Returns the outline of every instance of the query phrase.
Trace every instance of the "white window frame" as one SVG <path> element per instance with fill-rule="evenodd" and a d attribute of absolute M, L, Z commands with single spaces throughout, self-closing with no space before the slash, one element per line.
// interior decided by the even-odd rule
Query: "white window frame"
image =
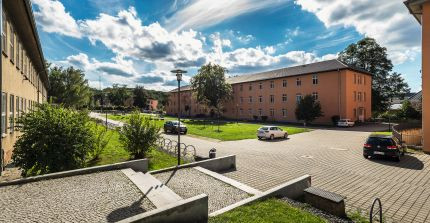
<path fill-rule="evenodd" d="M 258 112 L 259 116 L 263 116 L 263 112 L 261 108 L 257 110 L 259 111 Z"/>
<path fill-rule="evenodd" d="M 275 96 L 274 95 L 270 95 L 270 102 L 271 104 L 275 103 Z"/>
<path fill-rule="evenodd" d="M 259 88 L 260 90 L 263 89 L 263 83 L 261 81 L 259 84 Z"/>
<path fill-rule="evenodd" d="M 319 98 L 318 92 L 314 92 L 313 91 L 312 96 L 314 100 L 318 100 Z"/>
<path fill-rule="evenodd" d="M 10 133 L 12 133 L 14 132 L 15 124 L 15 96 L 11 94 L 10 93 L 9 100 L 9 128 Z"/>
<path fill-rule="evenodd" d="M 296 102 L 299 103 L 300 103 L 300 102 L 302 99 L 302 94 L 296 94 Z"/>
<path fill-rule="evenodd" d="M 296 86 L 299 86 L 297 87 L 301 86 L 301 78 L 297 78 L 296 81 Z"/>
<path fill-rule="evenodd" d="M 283 80 L 283 86 L 284 88 L 287 87 L 287 80 Z"/>
<path fill-rule="evenodd" d="M 283 108 L 285 109 L 282 109 L 282 115 L 283 117 L 287 117 L 287 109 Z"/>
<path fill-rule="evenodd" d="M 318 85 L 319 80 L 318 79 L 318 75 L 316 74 L 315 73 L 312 77 L 312 81 L 313 85 Z"/>
<path fill-rule="evenodd" d="M 282 100 L 283 102 L 287 102 L 288 98 L 287 99 L 287 94 L 283 94 L 282 96 Z"/>
<path fill-rule="evenodd" d="M 249 103 L 252 103 L 253 101 L 253 97 L 251 96 L 249 96 Z"/>
<path fill-rule="evenodd" d="M 270 111 L 269 115 L 271 116 L 269 117 L 274 117 L 275 115 L 275 110 L 276 109 L 272 108 L 268 111 Z"/>
<path fill-rule="evenodd" d="M 7 28 L 7 19 L 6 14 L 3 7 L 2 16 L 2 40 L 1 45 L 2 43 L 2 49 L 3 53 L 7 56 L 8 55 L 7 52 L 8 47 L 6 46 L 8 45 L 7 36 L 8 31 Z"/>
<path fill-rule="evenodd" d="M 272 90 L 275 86 L 274 81 L 270 81 L 270 87 Z"/>
<path fill-rule="evenodd" d="M 7 93 L 3 92 L 2 92 L 1 96 L 2 98 L 0 107 L 1 111 L 1 121 L 0 132 L 2 137 L 5 137 L 7 133 Z"/>
<path fill-rule="evenodd" d="M 263 101 L 263 96 L 260 95 L 259 98 L 259 103 L 262 103 Z"/>

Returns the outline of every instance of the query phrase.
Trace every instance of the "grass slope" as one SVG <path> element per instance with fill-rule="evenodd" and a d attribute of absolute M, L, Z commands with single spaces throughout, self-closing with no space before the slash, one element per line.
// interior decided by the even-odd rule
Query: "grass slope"
<path fill-rule="evenodd" d="M 216 121 L 206 120 L 200 120 L 184 119 L 183 122 L 187 125 L 189 134 L 199 136 L 211 138 L 220 140 L 225 141 L 240 140 L 245 139 L 252 139 L 256 138 L 256 132 L 259 127 L 265 124 L 251 123 L 242 123 L 220 121 L 218 132 L 218 124 Z M 283 125 L 276 125 L 283 129 L 283 130 L 287 131 L 289 135 L 310 131 L 309 129 L 289 126 Z M 108 115 L 108 118 L 111 119 L 120 121 L 127 122 L 128 118 L 128 115 Z M 157 124 L 162 127 L 165 121 L 161 120 L 156 120 Z M 170 117 L 166 117 L 165 120 L 174 120 L 174 118 Z"/>

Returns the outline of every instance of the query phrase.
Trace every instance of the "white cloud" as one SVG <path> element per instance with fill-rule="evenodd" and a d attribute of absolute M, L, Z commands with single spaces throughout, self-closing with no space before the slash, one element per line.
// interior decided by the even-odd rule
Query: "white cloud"
<path fill-rule="evenodd" d="M 178 11 L 173 15 L 166 22 L 168 30 L 177 31 L 183 30 L 191 28 L 196 29 L 206 27 L 220 23 L 228 19 L 244 14 L 267 8 L 272 8 L 286 3 L 288 0 L 233 0 L 193 0 L 188 6 Z"/>
<path fill-rule="evenodd" d="M 382 45 L 387 47 L 389 55 L 395 64 L 399 64 L 404 62 L 408 59 L 412 59 L 420 49 L 420 28 L 416 21 L 409 13 L 407 9 L 400 0 L 362 0 L 358 1 L 352 0 L 334 0 L 330 1 L 324 0 L 296 0 L 295 3 L 299 5 L 305 10 L 313 13 L 323 22 L 326 27 L 334 27 L 338 26 L 353 27 L 361 34 L 374 38 Z"/>
<path fill-rule="evenodd" d="M 81 38 L 82 36 L 76 21 L 70 14 L 70 13 L 65 11 L 65 8 L 62 3 L 56 0 L 31 0 L 37 7 L 38 5 L 38 10 L 33 12 L 36 20 L 38 24 L 42 27 L 43 31 L 50 33 L 57 33 L 62 35 L 69 36 L 77 38 Z"/>

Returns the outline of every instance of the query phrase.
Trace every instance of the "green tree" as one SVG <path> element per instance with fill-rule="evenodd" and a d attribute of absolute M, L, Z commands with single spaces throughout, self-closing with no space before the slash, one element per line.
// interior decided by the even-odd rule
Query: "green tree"
<path fill-rule="evenodd" d="M 136 86 L 133 91 L 134 106 L 135 106 L 142 109 L 145 108 L 146 108 L 148 99 L 148 94 L 144 88 L 143 86 Z"/>
<path fill-rule="evenodd" d="M 56 66 L 49 69 L 49 74 L 50 88 L 48 89 L 48 93 L 53 103 L 62 104 L 66 107 L 81 108 L 89 105 L 92 95 L 88 82 L 85 78 L 85 74 L 81 70 L 70 67 L 66 69 Z"/>
<path fill-rule="evenodd" d="M 323 116 L 323 114 L 320 103 L 313 98 L 312 95 L 306 95 L 305 97 L 298 102 L 295 112 L 295 113 L 297 120 L 303 120 L 305 125 L 313 121 L 318 118 Z"/>
<path fill-rule="evenodd" d="M 409 100 L 405 100 L 402 105 L 401 111 L 401 115 L 406 119 L 420 119 L 421 117 L 421 116 L 420 112 L 415 109 L 412 104 Z"/>
<path fill-rule="evenodd" d="M 146 155 L 155 144 L 157 140 L 160 136 L 160 128 L 155 121 L 151 120 L 137 111 L 131 115 L 127 124 L 123 126 L 120 132 L 120 140 L 123 144 L 125 149 L 136 159 L 145 158 Z"/>
<path fill-rule="evenodd" d="M 87 155 L 93 150 L 94 140 L 89 120 L 88 114 L 83 112 L 79 112 L 62 107 L 48 104 L 41 104 L 38 108 L 31 112 L 24 114 L 18 121 L 18 129 L 21 134 L 14 146 L 13 158 L 15 165 L 21 168 L 23 176 L 30 176 L 68 170 L 85 167 Z"/>
<path fill-rule="evenodd" d="M 227 69 L 219 65 L 210 63 L 203 66 L 199 69 L 197 74 L 192 78 L 191 83 L 192 88 L 197 101 L 198 102 L 205 105 L 210 108 L 213 108 L 217 113 L 219 118 L 222 108 L 222 103 L 231 98 L 232 94 L 232 86 L 226 82 L 225 73 L 228 72 Z"/>
<path fill-rule="evenodd" d="M 110 90 L 109 88 L 108 98 L 111 103 L 116 106 L 125 106 L 128 99 L 132 97 L 132 96 L 126 85 L 122 85 L 114 84 Z"/>
<path fill-rule="evenodd" d="M 386 47 L 381 47 L 374 39 L 367 37 L 355 43 L 350 45 L 339 54 L 338 59 L 345 63 L 367 71 L 373 74 L 372 81 L 372 110 L 378 112 L 382 112 L 387 110 L 389 106 L 389 100 L 393 97 L 400 97 L 409 91 L 408 86 L 400 76 L 400 74 L 396 73 L 390 74 L 393 67 L 392 61 L 388 59 Z M 391 90 L 393 85 L 397 87 L 396 91 Z"/>

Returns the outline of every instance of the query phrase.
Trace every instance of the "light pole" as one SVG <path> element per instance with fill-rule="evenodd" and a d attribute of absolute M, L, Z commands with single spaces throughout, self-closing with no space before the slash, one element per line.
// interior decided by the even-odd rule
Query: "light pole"
<path fill-rule="evenodd" d="M 180 164 L 180 119 L 181 115 L 180 98 L 180 82 L 182 79 L 182 74 L 187 73 L 187 71 L 182 70 L 178 69 L 176 70 L 172 70 L 171 72 L 176 74 L 177 79 L 178 83 L 178 131 L 177 129 L 178 137 L 178 151 L 177 155 L 178 163 L 178 167 Z"/>

